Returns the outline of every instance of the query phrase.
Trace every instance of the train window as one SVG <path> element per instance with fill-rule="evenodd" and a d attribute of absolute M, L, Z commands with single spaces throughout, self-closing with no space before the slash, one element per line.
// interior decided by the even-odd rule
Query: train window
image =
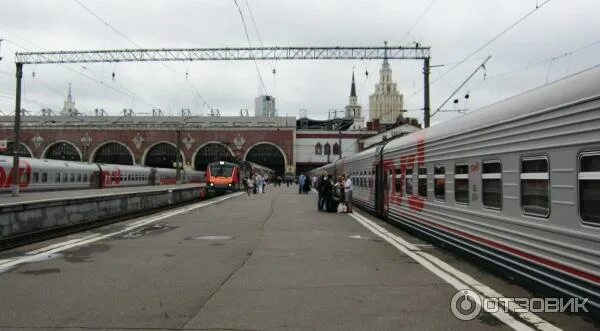
<path fill-rule="evenodd" d="M 548 160 L 544 157 L 537 157 L 535 158 L 524 158 L 521 162 L 521 172 L 520 176 L 521 184 L 521 206 L 524 213 L 536 216 L 548 217 L 550 212 L 549 203 L 549 183 Z"/>
<path fill-rule="evenodd" d="M 588 153 L 580 155 L 579 173 L 578 177 L 579 181 L 579 198 L 580 216 L 583 221 L 598 224 L 600 225 L 600 204 L 597 202 L 600 201 L 600 153 Z"/>
<path fill-rule="evenodd" d="M 55 176 L 55 182 L 57 182 L 57 183 L 61 181 L 61 177 L 60 173 L 56 173 Z"/>
<path fill-rule="evenodd" d="M 443 166 L 435 166 L 434 169 L 434 193 L 435 199 L 443 201 L 445 200 L 445 167 Z"/>
<path fill-rule="evenodd" d="M 82 176 L 81 178 L 81 173 L 78 173 L 77 176 L 77 182 L 81 182 Z"/>
<path fill-rule="evenodd" d="M 21 176 L 21 183 L 29 183 L 30 181 L 30 173 L 26 172 L 23 172 Z"/>
<path fill-rule="evenodd" d="M 68 181 L 73 182 L 75 181 L 75 177 L 74 173 L 71 173 L 69 177 L 70 180 Z"/>
<path fill-rule="evenodd" d="M 32 182 L 34 183 L 38 183 L 39 181 L 39 173 L 35 172 L 33 174 L 33 178 Z"/>
<path fill-rule="evenodd" d="M 67 182 L 68 180 L 68 174 L 64 173 L 62 173 L 62 182 Z"/>
<path fill-rule="evenodd" d="M 469 204 L 469 169 L 467 164 L 456 164 L 455 167 L 454 183 L 455 199 L 457 203 L 465 204 Z"/>
<path fill-rule="evenodd" d="M 48 174 L 45 172 L 43 172 L 41 177 L 41 181 L 42 183 L 46 183 L 48 180 Z"/>
<path fill-rule="evenodd" d="M 427 197 L 427 169 L 424 167 L 418 169 L 418 192 L 419 196 L 423 197 Z"/>
<path fill-rule="evenodd" d="M 87 182 L 88 180 L 87 174 L 85 173 L 84 172 L 82 180 L 83 182 Z"/>
<path fill-rule="evenodd" d="M 402 190 L 402 177 L 401 170 L 402 169 L 398 168 L 396 169 L 395 170 L 395 193 L 397 194 L 401 194 Z"/>
<path fill-rule="evenodd" d="M 485 208 L 502 209 L 502 167 L 499 161 L 483 161 L 482 182 L 482 201 Z"/>
<path fill-rule="evenodd" d="M 412 195 L 413 193 L 413 169 L 406 169 L 405 186 L 405 190 L 407 195 Z"/>

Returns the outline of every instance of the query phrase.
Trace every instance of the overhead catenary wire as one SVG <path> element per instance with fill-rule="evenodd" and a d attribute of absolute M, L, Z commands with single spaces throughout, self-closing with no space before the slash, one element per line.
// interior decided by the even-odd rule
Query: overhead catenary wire
<path fill-rule="evenodd" d="M 435 3 L 438 0 L 433 0 L 426 8 L 422 13 L 415 21 L 406 32 L 400 39 L 399 43 L 402 43 L 406 37 L 410 35 L 411 31 L 416 27 L 421 20 L 428 12 Z"/>
<path fill-rule="evenodd" d="M 250 48 L 252 48 L 252 44 L 248 31 L 244 16 L 240 6 L 239 5 L 237 1 L 238 0 L 233 0 L 241 19 L 245 35 Z M 265 94 L 265 95 L 269 95 L 268 91 L 264 83 L 264 81 L 257 61 L 252 52 L 251 51 L 251 55 L 258 75 L 260 83 Z"/>
<path fill-rule="evenodd" d="M 90 8 L 86 6 L 79 0 L 73 0 L 88 12 L 95 17 L 105 25 L 111 29 L 116 33 L 134 45 L 139 48 L 145 48 L 126 35 L 118 29 L 109 23 L 97 14 Z M 202 101 L 204 106 L 208 109 L 212 108 L 211 107 L 203 96 L 199 92 L 195 86 L 188 78 L 188 72 L 186 72 L 184 78 L 187 83 L 192 89 L 197 97 L 199 97 Z M 163 62 L 160 63 L 160 64 L 174 73 L 181 75 L 179 71 L 175 69 Z"/>
<path fill-rule="evenodd" d="M 543 7 L 552 0 L 546 0 L 540 4 L 537 4 L 535 8 L 527 12 L 522 16 L 517 19 L 517 20 L 495 35 L 489 40 L 484 43 L 465 57 L 459 61 L 450 68 L 435 78 L 430 82 L 430 86 L 434 85 L 438 81 L 443 77 L 453 71 L 458 67 L 485 48 L 497 40 L 502 36 L 517 26 L 529 17 L 534 13 Z M 423 87 L 421 89 L 411 95 L 407 100 L 409 100 L 423 91 Z"/>

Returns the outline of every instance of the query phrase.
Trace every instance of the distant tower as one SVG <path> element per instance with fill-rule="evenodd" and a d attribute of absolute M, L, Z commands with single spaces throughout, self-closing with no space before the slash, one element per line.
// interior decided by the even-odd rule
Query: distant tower
<path fill-rule="evenodd" d="M 276 117 L 277 113 L 275 103 L 275 97 L 268 95 L 261 95 L 255 99 L 255 117 Z"/>
<path fill-rule="evenodd" d="M 65 100 L 63 108 L 60 113 L 60 114 L 65 116 L 76 115 L 79 113 L 75 106 L 75 103 L 72 96 L 71 83 L 69 83 L 68 94 L 66 101 Z"/>
<path fill-rule="evenodd" d="M 352 76 L 351 89 L 349 99 L 349 104 L 345 108 L 345 117 L 354 119 L 354 122 L 351 129 L 360 130 L 364 125 L 364 119 L 362 116 L 361 111 L 362 107 L 358 104 L 355 85 L 355 80 L 354 73 L 353 71 Z"/>
<path fill-rule="evenodd" d="M 398 92 L 397 85 L 396 83 L 392 81 L 392 71 L 388 62 L 387 47 L 384 54 L 384 59 L 380 73 L 380 81 L 376 84 L 374 93 L 370 95 L 369 102 L 370 120 L 378 119 L 383 123 L 390 123 L 395 122 L 398 117 L 403 115 L 403 95 Z M 387 46 L 387 42 L 385 42 L 386 48 Z"/>

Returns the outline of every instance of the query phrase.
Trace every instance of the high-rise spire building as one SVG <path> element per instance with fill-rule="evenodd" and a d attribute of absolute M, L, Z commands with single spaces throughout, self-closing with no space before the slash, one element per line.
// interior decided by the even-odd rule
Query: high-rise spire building
<path fill-rule="evenodd" d="M 370 120 L 379 119 L 381 123 L 391 123 L 396 121 L 398 117 L 401 117 L 405 111 L 403 107 L 403 95 L 398 92 L 397 84 L 392 79 L 392 71 L 389 63 L 386 49 L 384 54 L 384 58 L 382 66 L 380 70 L 380 81 L 376 84 L 374 93 L 369 96 L 369 104 Z M 385 44 L 387 47 L 387 42 Z"/>
<path fill-rule="evenodd" d="M 351 129 L 361 129 L 364 125 L 364 119 L 361 113 L 362 107 L 358 104 L 356 92 L 354 72 L 353 71 L 352 76 L 351 89 L 349 99 L 349 104 L 345 108 L 345 118 L 353 118 L 354 122 Z"/>
<path fill-rule="evenodd" d="M 72 95 L 71 84 L 72 83 L 69 83 L 68 94 L 66 101 L 64 101 L 64 104 L 63 108 L 60 113 L 62 115 L 68 116 L 69 115 L 74 115 L 78 114 L 78 111 L 75 106 L 75 102 Z"/>

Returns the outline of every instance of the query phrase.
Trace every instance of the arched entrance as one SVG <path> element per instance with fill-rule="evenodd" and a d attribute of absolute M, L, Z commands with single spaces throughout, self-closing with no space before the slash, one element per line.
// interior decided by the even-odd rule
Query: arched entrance
<path fill-rule="evenodd" d="M 144 165 L 149 167 L 170 168 L 175 168 L 174 164 L 177 160 L 177 148 L 169 143 L 159 143 L 151 147 L 150 147 L 145 156 L 144 161 Z M 182 155 L 182 164 L 185 164 Z"/>
<path fill-rule="evenodd" d="M 78 149 L 72 144 L 68 142 L 58 142 L 46 148 L 46 150 L 43 154 L 43 158 L 50 159 L 72 161 L 81 161 L 81 155 Z"/>
<path fill-rule="evenodd" d="M 256 163 L 275 170 L 277 175 L 283 176 L 285 171 L 285 158 L 281 150 L 277 147 L 271 144 L 265 143 L 260 143 L 255 145 L 249 149 L 246 155 L 245 160 Z"/>
<path fill-rule="evenodd" d="M 235 160 L 235 156 L 231 152 L 226 146 L 217 142 L 212 143 L 208 143 L 203 146 L 199 148 L 195 155 L 194 160 L 194 168 L 197 170 L 206 170 L 206 167 L 209 163 L 222 160 L 231 162 Z"/>
<path fill-rule="evenodd" d="M 128 165 L 134 165 L 134 160 L 133 156 L 126 146 L 120 143 L 114 142 L 109 142 L 97 148 L 94 154 L 92 162 L 97 163 L 117 164 Z"/>
<path fill-rule="evenodd" d="M 24 143 L 20 143 L 19 147 L 20 147 L 17 152 L 20 157 L 26 157 L 30 158 L 33 157 L 30 151 Z M 3 155 L 12 156 L 12 150 L 14 143 L 9 141 L 7 144 L 7 149 L 3 151 L 0 151 L 0 155 Z"/>

